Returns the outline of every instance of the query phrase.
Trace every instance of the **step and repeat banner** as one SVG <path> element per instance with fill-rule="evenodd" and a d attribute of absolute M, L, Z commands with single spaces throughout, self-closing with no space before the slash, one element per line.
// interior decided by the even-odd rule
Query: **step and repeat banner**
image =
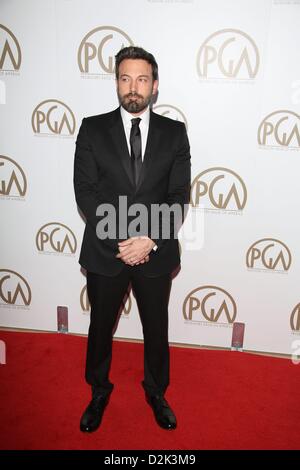
<path fill-rule="evenodd" d="M 300 235 L 299 231 L 300 115 L 300 1 L 238 0 L 0 0 L 0 108 L 1 117 L 0 174 L 1 242 L 0 279 L 0 324 L 5 327 L 57 331 L 59 314 L 60 328 L 75 333 L 87 334 L 89 322 L 89 303 L 86 291 L 86 279 L 77 262 L 85 224 L 76 207 L 73 189 L 73 162 L 76 137 L 83 117 L 108 112 L 118 106 L 114 74 L 114 56 L 121 47 L 132 45 L 141 46 L 153 53 L 159 65 L 160 84 L 158 97 L 153 106 L 155 112 L 186 123 L 191 146 L 192 162 L 192 187 L 186 234 L 181 236 L 182 268 L 174 279 L 170 302 L 170 341 L 185 344 L 230 348 L 234 323 L 244 323 L 244 349 L 292 355 L 294 347 L 300 346 Z M 115 337 L 142 339 L 142 332 L 135 299 L 131 291 L 124 303 Z"/>

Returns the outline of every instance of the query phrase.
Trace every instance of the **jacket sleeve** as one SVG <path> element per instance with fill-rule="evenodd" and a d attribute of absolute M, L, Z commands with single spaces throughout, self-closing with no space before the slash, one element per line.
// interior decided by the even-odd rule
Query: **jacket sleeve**
<path fill-rule="evenodd" d="M 86 221 L 96 233 L 96 227 L 101 217 L 95 215 L 97 208 L 100 203 L 100 199 L 98 195 L 99 190 L 98 171 L 96 161 L 94 157 L 88 134 L 86 119 L 84 117 L 77 137 L 74 164 L 74 188 L 76 201 L 86 220 Z M 118 252 L 118 244 L 116 239 L 105 238 L 102 241 L 116 252 Z"/>
<path fill-rule="evenodd" d="M 181 220 L 177 220 L 172 211 L 170 211 L 170 239 L 178 238 L 177 237 L 179 229 L 184 220 L 190 197 L 191 171 L 191 164 L 190 147 L 185 125 L 182 122 L 181 131 L 181 136 L 169 177 L 168 191 L 166 203 L 169 208 L 174 204 L 180 205 L 182 217 Z M 154 240 L 158 248 L 158 252 L 169 240 L 161 237 L 158 239 Z"/>

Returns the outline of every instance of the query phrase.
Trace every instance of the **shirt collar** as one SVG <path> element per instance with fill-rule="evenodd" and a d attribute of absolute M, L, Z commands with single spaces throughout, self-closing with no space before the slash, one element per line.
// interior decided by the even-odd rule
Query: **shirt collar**
<path fill-rule="evenodd" d="M 121 115 L 124 125 L 129 126 L 131 126 L 131 121 L 134 117 L 133 115 L 128 112 L 121 106 L 120 109 Z M 150 114 L 150 110 L 149 105 L 142 114 L 138 116 L 141 119 L 141 123 L 139 123 L 147 126 L 149 124 Z"/>

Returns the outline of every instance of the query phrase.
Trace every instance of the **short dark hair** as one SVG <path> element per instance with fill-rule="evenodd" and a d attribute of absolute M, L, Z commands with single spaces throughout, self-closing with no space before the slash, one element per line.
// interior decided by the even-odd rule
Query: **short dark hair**
<path fill-rule="evenodd" d="M 116 55 L 115 58 L 115 70 L 116 78 L 119 79 L 119 67 L 121 62 L 126 59 L 141 59 L 147 61 L 152 67 L 152 72 L 153 80 L 158 80 L 158 66 L 156 61 L 153 55 L 144 49 L 140 47 L 132 46 L 122 48 Z"/>

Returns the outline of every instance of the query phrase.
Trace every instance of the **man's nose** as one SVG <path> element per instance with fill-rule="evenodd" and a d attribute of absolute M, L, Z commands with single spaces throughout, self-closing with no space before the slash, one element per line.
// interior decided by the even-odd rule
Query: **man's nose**
<path fill-rule="evenodd" d="M 130 92 L 131 91 L 132 93 L 136 92 L 136 83 L 133 79 L 131 82 Z"/>

